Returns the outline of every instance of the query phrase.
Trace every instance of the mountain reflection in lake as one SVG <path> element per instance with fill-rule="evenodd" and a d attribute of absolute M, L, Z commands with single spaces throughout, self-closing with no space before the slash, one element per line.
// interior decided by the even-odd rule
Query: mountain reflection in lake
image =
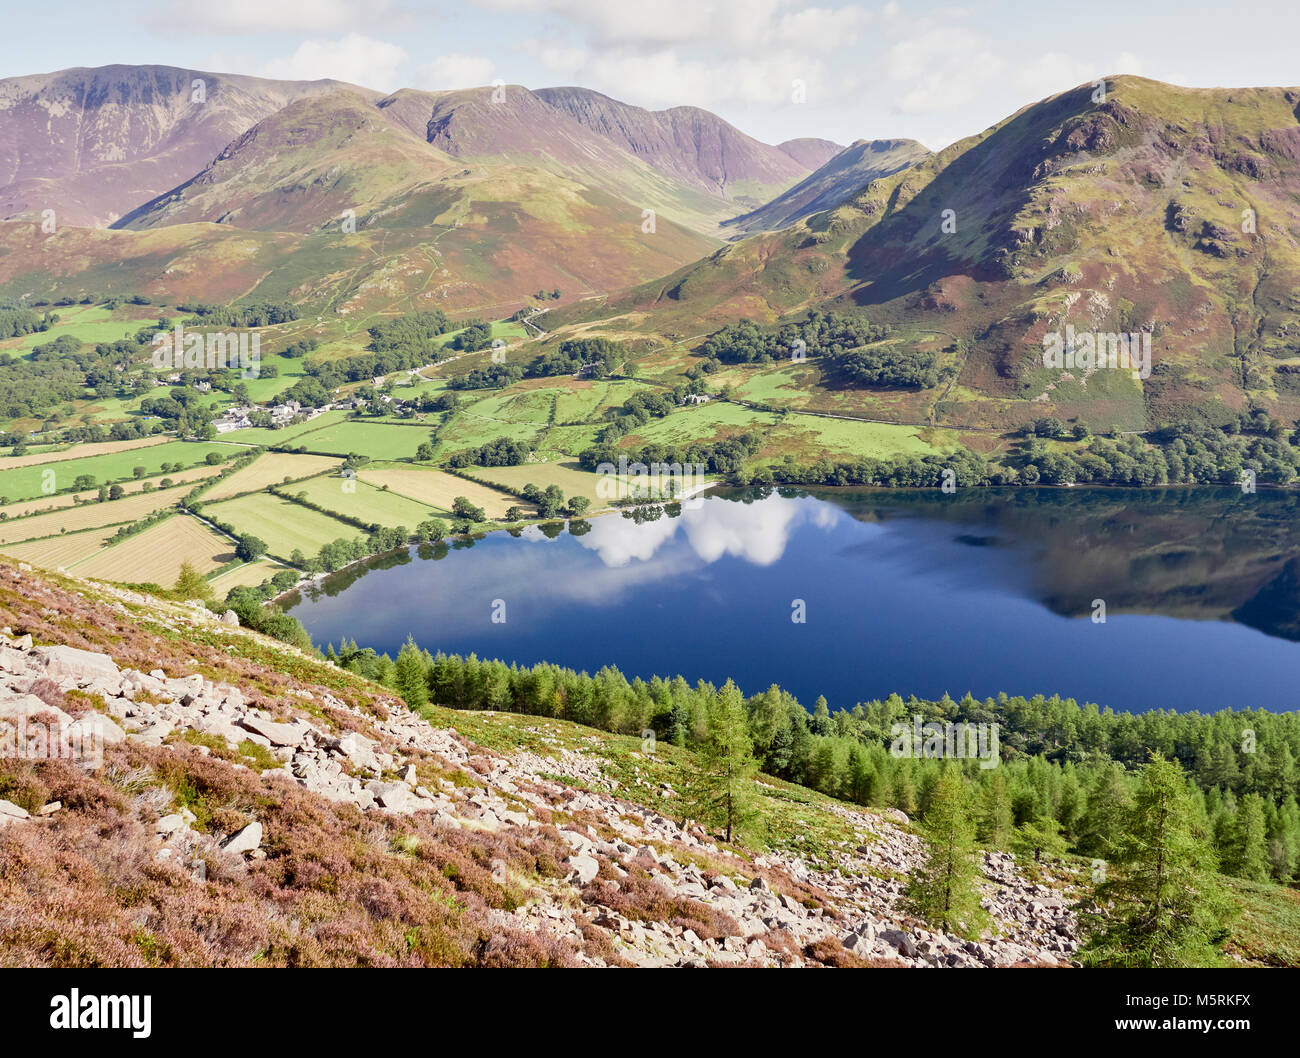
<path fill-rule="evenodd" d="M 633 518 L 610 514 L 584 522 L 490 535 L 469 545 L 412 548 L 335 576 L 289 603 L 320 645 L 349 638 L 392 655 L 411 634 L 422 647 L 529 664 L 543 660 L 590 671 L 616 664 L 629 678 L 676 674 L 719 682 L 731 675 L 747 694 L 777 682 L 809 704 L 824 693 L 834 709 L 896 692 L 921 696 L 1055 693 L 1119 708 L 1297 707 L 1300 644 L 1300 497 L 1286 492 L 1244 496 L 1234 490 L 1087 490 L 1007 489 L 958 493 L 726 491 L 687 509 Z M 791 621 L 795 600 L 804 600 L 806 624 Z M 1106 623 L 1093 622 L 1097 599 L 1105 601 Z"/>

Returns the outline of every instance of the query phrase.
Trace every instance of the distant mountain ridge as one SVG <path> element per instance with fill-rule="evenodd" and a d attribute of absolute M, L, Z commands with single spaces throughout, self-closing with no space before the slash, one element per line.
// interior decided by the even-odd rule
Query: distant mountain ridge
<path fill-rule="evenodd" d="M 720 234 L 719 224 L 784 192 L 842 149 L 830 141 L 807 138 L 772 146 L 752 138 L 709 111 L 687 106 L 652 112 L 582 88 L 527 89 L 521 86 L 429 92 L 406 89 L 388 95 L 338 81 L 282 81 L 161 66 L 116 66 L 72 69 L 0 80 L 0 219 L 37 218 L 52 208 L 60 225 L 107 227 L 182 186 L 200 182 L 217 157 L 237 144 L 255 125 L 300 99 L 346 91 L 447 156 L 468 161 L 539 167 L 605 192 L 712 237 Z"/>
<path fill-rule="evenodd" d="M 779 146 L 769 146 L 743 133 L 715 115 L 698 107 L 680 106 L 655 112 L 626 104 L 591 90 L 573 87 L 538 89 L 536 96 L 658 169 L 704 189 L 731 199 L 762 202 L 802 177 L 810 167 Z"/>
<path fill-rule="evenodd" d="M 836 207 L 874 180 L 888 176 L 924 160 L 931 152 L 914 140 L 859 140 L 849 147 L 836 152 L 812 174 L 759 208 L 726 223 L 737 232 L 747 234 L 787 227 L 816 212 Z M 801 148 L 807 158 L 816 152 Z"/>
<path fill-rule="evenodd" d="M 115 66 L 80 68 L 0 80 L 0 219 L 55 210 L 57 224 L 101 227 L 200 172 L 225 146 L 257 122 L 299 98 L 345 89 L 373 102 L 380 93 L 339 81 L 282 81 L 161 66 Z"/>

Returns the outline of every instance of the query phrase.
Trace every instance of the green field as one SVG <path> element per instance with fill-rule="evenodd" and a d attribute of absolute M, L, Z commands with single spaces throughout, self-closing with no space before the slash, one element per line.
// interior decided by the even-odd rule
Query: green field
<path fill-rule="evenodd" d="M 790 453 L 813 459 L 827 454 L 849 458 L 871 458 L 882 459 L 900 456 L 923 456 L 956 449 L 961 445 L 955 431 L 880 423 L 874 423 L 837 419 L 793 413 L 765 436 L 765 449 L 769 447 L 783 454 Z"/>
<path fill-rule="evenodd" d="M 351 539 L 362 535 L 360 530 L 328 516 L 266 493 L 259 493 L 205 506 L 202 513 L 234 527 L 239 534 L 252 534 L 266 542 L 272 557 L 288 559 L 296 548 L 308 555 L 315 554 L 325 544 L 340 538 Z"/>
<path fill-rule="evenodd" d="M 99 305 L 50 307 L 49 311 L 60 317 L 58 322 L 47 330 L 0 341 L 0 350 L 22 357 L 28 355 L 35 346 L 50 342 L 63 335 L 70 335 L 89 345 L 105 342 L 115 342 L 125 337 L 130 337 L 165 316 L 170 320 L 181 319 L 172 312 L 156 309 L 151 312 L 147 307 L 129 306 L 113 311 Z"/>
<path fill-rule="evenodd" d="M 636 444 L 653 443 L 679 445 L 697 441 L 709 441 L 722 437 L 770 427 L 778 418 L 775 414 L 756 411 L 740 405 L 715 401 L 682 409 L 662 418 L 653 419 L 629 436 Z"/>
<path fill-rule="evenodd" d="M 329 475 L 314 478 L 285 487 L 284 492 L 294 496 L 302 496 L 309 502 L 367 523 L 374 523 L 389 527 L 402 526 L 412 530 L 419 522 L 446 513 L 395 493 L 355 479 L 347 481 L 341 476 Z M 345 490 L 345 485 L 351 485 L 351 491 Z"/>
<path fill-rule="evenodd" d="M 147 389 L 127 398 L 109 397 L 89 401 L 81 413 L 96 421 L 109 422 L 124 420 L 139 409 L 142 402 L 147 399 L 169 397 L 173 391 L 171 386 L 163 385 Z M 214 394 L 217 399 L 226 399 L 226 394 Z"/>
<path fill-rule="evenodd" d="M 797 404 L 801 407 L 808 398 L 808 389 L 799 385 L 799 377 L 810 373 L 806 366 L 789 364 L 762 371 L 747 371 L 733 383 L 732 395 L 741 400 L 779 405 Z M 729 377 L 723 381 L 731 381 Z"/>
<path fill-rule="evenodd" d="M 535 425 L 545 424 L 550 418 L 552 406 L 556 397 L 556 390 L 536 389 L 521 390 L 514 389 L 495 393 L 462 407 L 462 414 L 480 418 L 499 420 L 505 423 L 525 423 Z"/>
<path fill-rule="evenodd" d="M 593 509 L 607 507 L 611 499 L 598 497 L 596 487 L 600 479 L 596 474 L 581 470 L 574 461 L 561 462 L 533 463 L 519 466 L 480 468 L 474 470 L 475 477 L 500 484 L 516 491 L 531 483 L 544 490 L 552 484 L 559 486 L 566 498 L 582 495 L 591 500 Z"/>
<path fill-rule="evenodd" d="M 252 401 L 263 404 L 305 376 L 304 363 L 306 358 L 285 358 L 262 351 L 262 366 L 270 365 L 276 368 L 276 377 L 259 377 L 251 379 L 240 379 L 246 388 Z M 224 394 L 213 394 L 213 396 L 224 397 Z"/>
<path fill-rule="evenodd" d="M 404 426 L 358 421 L 346 421 L 295 437 L 295 444 L 305 446 L 308 452 L 344 456 L 353 453 L 365 455 L 373 459 L 394 459 L 413 458 L 419 445 L 431 439 L 431 428 L 422 425 Z"/>
<path fill-rule="evenodd" d="M 506 437 L 533 444 L 546 428 L 544 422 L 525 423 L 504 421 L 460 410 L 439 433 L 439 456 L 445 456 L 460 450 L 477 447 L 502 437 Z"/>
<path fill-rule="evenodd" d="M 552 459 L 556 457 L 576 457 L 584 450 L 595 445 L 602 427 L 598 425 L 587 426 L 555 427 L 547 431 L 537 450 L 539 455 Z"/>
<path fill-rule="evenodd" d="M 527 331 L 522 324 L 512 321 L 491 321 L 491 334 L 493 339 L 501 338 L 506 340 L 515 339 L 521 339 L 527 337 Z M 447 348 L 454 337 L 463 331 L 465 327 L 460 327 L 448 332 L 439 337 L 443 348 Z"/>
<path fill-rule="evenodd" d="M 217 452 L 224 458 L 233 458 L 245 452 L 244 447 L 218 442 L 173 442 L 111 454 L 56 461 L 0 471 L 0 496 L 12 501 L 33 498 L 45 494 L 43 487 L 45 473 L 52 470 L 54 490 L 72 486 L 76 477 L 84 474 L 93 476 L 97 485 L 132 478 L 134 467 L 145 466 L 146 476 L 158 474 L 163 463 L 180 463 L 187 468 L 202 463 L 210 452 Z"/>
<path fill-rule="evenodd" d="M 571 379 L 569 384 L 560 388 L 556 409 L 556 423 L 588 422 L 599 419 L 606 408 L 623 405 L 634 393 L 656 388 L 637 382 L 621 380 L 599 380 L 583 384 L 574 384 Z"/>

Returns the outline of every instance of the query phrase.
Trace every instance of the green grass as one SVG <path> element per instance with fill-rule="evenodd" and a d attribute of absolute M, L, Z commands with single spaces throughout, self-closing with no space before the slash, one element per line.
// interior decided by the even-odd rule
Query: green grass
<path fill-rule="evenodd" d="M 1272 966 L 1300 967 L 1300 891 L 1273 885 L 1262 885 L 1231 877 L 1225 881 L 1242 912 L 1232 927 L 1226 950 L 1252 962 Z"/>
<path fill-rule="evenodd" d="M 868 423 L 792 413 L 768 435 L 767 441 L 782 451 L 801 451 L 814 458 L 828 453 L 847 457 L 884 459 L 899 456 L 923 456 L 959 447 L 959 441 L 953 431 L 930 431 L 940 442 L 934 445 L 921 437 L 922 428 L 882 423 Z"/>
<path fill-rule="evenodd" d="M 296 548 L 310 556 L 318 552 L 323 545 L 339 538 L 351 539 L 362 535 L 360 530 L 336 519 L 266 493 L 258 493 L 205 506 L 202 513 L 232 526 L 241 534 L 251 534 L 265 541 L 273 558 L 287 559 Z"/>
<path fill-rule="evenodd" d="M 89 415 L 92 420 L 101 421 L 118 421 L 126 419 L 138 411 L 144 400 L 171 396 L 173 388 L 167 384 L 150 388 L 127 398 L 111 397 L 89 400 L 80 414 Z M 227 400 L 226 394 L 208 394 L 218 400 Z"/>
<path fill-rule="evenodd" d="M 439 454 L 444 455 L 464 449 L 477 447 L 501 437 L 507 437 L 533 444 L 543 431 L 545 425 L 540 422 L 525 423 L 504 421 L 461 410 L 439 433 Z"/>
<path fill-rule="evenodd" d="M 225 459 L 234 458 L 247 450 L 241 446 L 216 442 L 190 442 L 177 441 L 116 453 L 63 460 L 10 469 L 0 469 L 0 495 L 14 501 L 38 497 L 44 494 L 43 485 L 45 472 L 53 471 L 54 490 L 72 486 L 76 477 L 85 474 L 93 476 L 97 484 L 132 478 L 134 467 L 145 466 L 147 477 L 160 473 L 162 464 L 179 463 L 188 468 L 203 463 L 210 452 L 217 452 Z"/>
<path fill-rule="evenodd" d="M 297 381 L 305 376 L 304 363 L 306 358 L 284 358 L 262 352 L 262 365 L 273 365 L 277 372 L 275 377 L 260 377 L 253 379 L 241 379 L 247 390 L 252 401 L 256 403 L 265 403 L 278 394 L 294 385 Z"/>
<path fill-rule="evenodd" d="M 551 458 L 558 456 L 575 457 L 585 449 L 595 445 L 602 427 L 597 425 L 584 426 L 555 427 L 546 432 L 544 441 L 540 447 L 540 453 Z"/>
<path fill-rule="evenodd" d="M 513 389 L 496 393 L 462 407 L 461 413 L 468 416 L 497 420 L 507 423 L 515 422 L 539 425 L 548 422 L 555 399 L 555 392 L 548 389 L 532 389 L 524 390 Z"/>
<path fill-rule="evenodd" d="M 412 530 L 419 522 L 444 513 L 416 501 L 356 479 L 349 482 L 339 476 L 320 476 L 288 486 L 283 490 L 294 497 L 304 493 L 307 501 L 364 522 L 375 523 L 388 527 L 403 526 Z M 352 485 L 352 491 L 345 491 L 344 484 Z"/>
<path fill-rule="evenodd" d="M 78 305 L 36 310 L 42 312 L 49 311 L 59 316 L 59 322 L 47 330 L 0 341 L 0 350 L 25 358 L 36 345 L 47 343 L 63 335 L 70 335 L 89 345 L 104 342 L 114 342 L 126 337 L 131 337 L 144 328 L 154 323 L 163 315 L 173 321 L 182 317 L 159 309 L 149 312 L 148 307 L 130 307 L 130 315 L 124 315 L 126 308 L 120 309 L 115 313 L 99 305 L 89 306 Z"/>
<path fill-rule="evenodd" d="M 536 463 L 506 467 L 476 468 L 473 472 L 477 478 L 504 485 L 516 491 L 531 483 L 544 490 L 553 483 L 562 489 L 566 497 L 584 496 L 591 500 L 593 508 L 606 507 L 611 499 L 597 496 L 596 487 L 600 479 L 598 475 L 579 469 L 575 461 Z"/>
<path fill-rule="evenodd" d="M 564 387 L 560 389 L 556 409 L 556 421 L 560 423 L 588 422 L 599 419 L 606 408 L 621 405 L 635 393 L 655 388 L 636 382 L 621 380 L 601 380 L 592 382 L 587 388 L 576 388 Z"/>
<path fill-rule="evenodd" d="M 676 445 L 734 435 L 771 426 L 778 418 L 774 414 L 756 411 L 739 405 L 715 401 L 707 404 L 684 408 L 652 421 L 628 436 L 637 444 L 654 443 Z"/>
<path fill-rule="evenodd" d="M 506 340 L 524 338 L 529 334 L 522 324 L 512 321 L 492 321 L 491 326 L 491 335 L 493 339 L 501 338 Z M 440 336 L 441 345 L 445 348 L 449 346 L 451 341 L 466 328 L 461 326 Z M 455 349 L 450 351 L 456 353 Z"/>
<path fill-rule="evenodd" d="M 783 405 L 797 402 L 801 404 L 808 398 L 808 390 L 800 385 L 798 378 L 800 374 L 808 372 L 806 367 L 794 365 L 785 365 L 777 368 L 750 373 L 747 377 L 739 378 L 733 385 L 732 396 L 747 401 Z"/>
<path fill-rule="evenodd" d="M 362 454 L 374 459 L 394 459 L 413 458 L 419 445 L 431 439 L 431 428 L 421 425 L 403 426 L 357 421 L 345 421 L 297 437 L 294 444 L 305 445 L 309 452 L 345 456 L 352 453 Z"/>

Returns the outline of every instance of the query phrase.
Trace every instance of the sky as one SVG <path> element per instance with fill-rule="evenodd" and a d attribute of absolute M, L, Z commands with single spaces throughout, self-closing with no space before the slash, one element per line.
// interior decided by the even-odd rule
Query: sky
<path fill-rule="evenodd" d="M 1215 0 L 1090 0 L 1084 3 L 995 0 L 958 6 L 934 2 L 808 3 L 803 0 L 464 0 L 418 3 L 407 0 L 124 0 L 116 4 L 45 0 L 37 5 L 0 0 L 7 47 L 0 61 L 0 77 L 117 63 L 170 65 L 205 71 L 300 79 L 331 77 L 379 90 L 460 88 L 501 82 L 528 86 L 579 85 L 652 110 L 681 104 L 706 107 L 766 143 L 810 135 L 848 144 L 857 139 L 913 138 L 934 150 L 986 128 L 1032 101 L 1111 74 L 1130 73 L 1188 86 L 1223 87 L 1300 84 L 1300 5 L 1293 0 Z"/>

